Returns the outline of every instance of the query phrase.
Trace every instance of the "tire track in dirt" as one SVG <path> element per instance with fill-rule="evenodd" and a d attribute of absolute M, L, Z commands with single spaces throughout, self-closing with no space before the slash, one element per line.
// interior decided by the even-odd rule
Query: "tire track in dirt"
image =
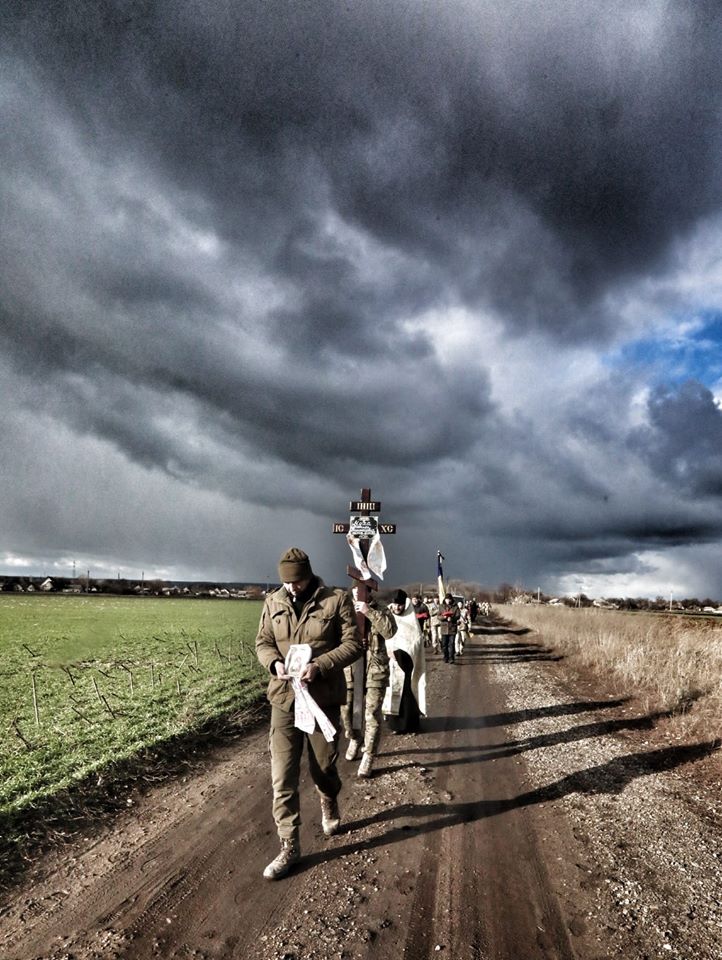
<path fill-rule="evenodd" d="M 417 881 L 410 913 L 410 918 L 403 956 L 409 960 L 431 955 L 434 951 L 439 914 L 446 899 L 444 895 L 448 878 L 439 875 L 441 865 L 444 861 L 442 851 L 444 832 L 438 830 L 425 836 Z M 437 792 L 448 795 L 449 767 L 444 767 L 435 784 Z M 446 721 L 441 749 L 445 751 L 452 749 L 454 732 L 449 725 L 451 721 Z M 455 672 L 451 678 L 458 682 L 460 674 Z"/>
<path fill-rule="evenodd" d="M 248 956 L 260 935 L 257 921 L 267 915 L 270 923 L 279 904 L 284 904 L 280 888 L 274 889 L 259 878 L 268 856 L 269 831 L 258 828 L 269 816 L 268 798 L 264 789 L 254 803 L 240 814 L 236 786 L 230 784 L 223 796 L 216 798 L 224 813 L 210 826 L 204 824 L 189 844 L 176 849 L 170 862 L 167 858 L 157 873 L 154 883 L 137 902 L 134 897 L 118 913 L 130 943 L 121 956 L 132 959 L 142 955 L 161 955 L 179 947 L 192 950 L 197 943 L 203 944 L 202 956 Z"/>
<path fill-rule="evenodd" d="M 447 813 L 426 837 L 404 954 L 409 960 L 438 954 L 437 947 L 449 951 L 450 957 L 477 959 L 519 956 L 571 960 L 575 957 L 559 905 L 554 894 L 537 836 L 533 812 L 514 807 L 514 798 L 524 793 L 518 766 L 512 757 L 496 756 L 508 733 L 502 728 L 485 726 L 484 715 L 503 712 L 498 692 L 490 685 L 485 655 L 478 642 L 470 644 L 458 665 L 450 669 L 448 699 L 460 716 L 443 718 L 443 735 L 426 761 L 432 768 L 437 764 L 436 792 L 447 801 Z M 516 889 L 518 897 L 508 895 Z"/>
<path fill-rule="evenodd" d="M 194 904 L 212 901 L 220 879 L 229 877 L 237 867 L 240 854 L 256 845 L 258 858 L 268 838 L 259 836 L 258 823 L 268 809 L 265 787 L 232 776 L 230 781 L 178 799 L 169 816 L 145 829 L 153 833 L 150 837 L 136 836 L 135 842 L 121 841 L 121 847 L 99 861 L 74 872 L 79 884 L 60 900 L 43 899 L 44 912 L 33 917 L 11 949 L 17 952 L 0 955 L 13 960 L 43 952 L 49 940 L 68 944 L 80 955 L 94 956 L 102 946 L 105 955 L 124 956 L 127 943 L 129 957 L 139 957 L 138 946 L 148 939 L 148 957 L 157 952 L 169 917 L 176 926 L 175 936 L 195 921 Z M 267 740 L 265 733 L 248 738 L 247 749 L 263 751 Z M 254 790 L 252 804 L 244 810 L 244 818 L 233 817 L 241 802 L 239 792 L 245 798 Z M 103 840 L 92 847 L 102 847 Z"/>

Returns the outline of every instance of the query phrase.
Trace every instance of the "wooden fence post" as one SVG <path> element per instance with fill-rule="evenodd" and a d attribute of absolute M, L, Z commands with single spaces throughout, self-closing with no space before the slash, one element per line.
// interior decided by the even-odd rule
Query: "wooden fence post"
<path fill-rule="evenodd" d="M 39 709 L 38 704 L 36 684 L 35 671 L 31 671 L 32 694 L 34 711 L 36 726 L 40 727 Z"/>

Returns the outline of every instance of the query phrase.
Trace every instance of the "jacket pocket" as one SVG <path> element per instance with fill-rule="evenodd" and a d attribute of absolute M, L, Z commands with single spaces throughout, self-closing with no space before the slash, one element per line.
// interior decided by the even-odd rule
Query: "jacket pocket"
<path fill-rule="evenodd" d="M 291 643 L 291 626 L 289 613 L 285 610 L 277 610 L 272 614 L 271 619 L 273 634 L 276 643 L 282 642 Z"/>
<path fill-rule="evenodd" d="M 333 615 L 324 615 L 319 612 L 309 615 L 303 627 L 303 642 L 307 642 L 313 644 L 322 643 L 326 640 L 335 636 L 333 628 Z"/>
<path fill-rule="evenodd" d="M 381 665 L 377 664 L 370 666 L 367 675 L 367 686 L 385 686 L 389 678 L 390 668 L 388 663 Z"/>

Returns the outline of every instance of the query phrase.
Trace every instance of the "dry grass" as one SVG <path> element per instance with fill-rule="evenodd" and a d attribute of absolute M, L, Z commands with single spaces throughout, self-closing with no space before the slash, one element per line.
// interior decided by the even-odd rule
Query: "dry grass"
<path fill-rule="evenodd" d="M 690 735 L 702 732 L 707 736 L 722 737 L 722 624 L 719 620 L 597 609 L 554 608 L 532 605 L 508 605 L 495 608 L 501 615 L 538 632 L 546 643 L 574 661 L 601 674 L 612 674 L 628 693 L 643 697 L 651 707 L 675 713 L 685 733 Z"/>

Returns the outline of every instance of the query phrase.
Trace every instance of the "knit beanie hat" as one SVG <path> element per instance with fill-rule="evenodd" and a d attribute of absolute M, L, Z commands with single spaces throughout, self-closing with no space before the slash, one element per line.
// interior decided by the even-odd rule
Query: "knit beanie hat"
<path fill-rule="evenodd" d="M 397 604 L 401 606 L 405 606 L 407 599 L 407 593 L 400 588 L 396 593 L 393 598 L 392 603 Z"/>
<path fill-rule="evenodd" d="M 306 553 L 298 547 L 292 547 L 285 552 L 280 558 L 278 568 L 279 578 L 282 583 L 291 583 L 310 579 L 313 575 L 309 559 Z"/>

